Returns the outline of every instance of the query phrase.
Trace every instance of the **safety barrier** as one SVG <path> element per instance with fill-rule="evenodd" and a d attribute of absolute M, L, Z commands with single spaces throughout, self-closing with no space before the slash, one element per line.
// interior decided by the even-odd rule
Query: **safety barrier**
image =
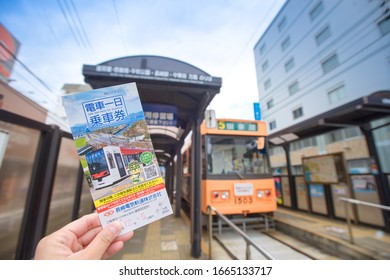
<path fill-rule="evenodd" d="M 209 258 L 211 261 L 212 257 L 212 226 L 213 228 L 212 222 L 212 218 L 213 212 L 229 226 L 240 235 L 243 237 L 246 243 L 246 260 L 250 260 L 251 256 L 250 251 L 250 246 L 252 246 L 259 252 L 267 259 L 270 260 L 274 260 L 275 258 L 265 250 L 256 244 L 254 242 L 249 236 L 233 223 L 227 219 L 224 215 L 217 211 L 216 208 L 212 207 L 213 206 L 208 206 L 207 210 L 208 216 L 208 227 L 209 249 Z"/>
<path fill-rule="evenodd" d="M 338 199 L 344 203 L 344 204 L 346 216 L 346 219 L 348 227 L 350 243 L 353 244 L 354 244 L 354 240 L 352 230 L 352 225 L 349 210 L 348 203 L 359 205 L 367 206 L 376 208 L 381 209 L 386 211 L 390 211 L 390 207 L 372 203 L 358 200 L 354 199 L 346 198 L 340 198 Z"/>
<path fill-rule="evenodd" d="M 13 258 L 17 260 L 29 259 L 33 257 L 36 245 L 39 241 L 49 230 L 48 226 L 50 221 L 54 222 L 52 228 L 64 226 L 68 222 L 77 219 L 80 213 L 82 186 L 84 175 L 78 159 L 72 156 L 65 159 L 59 157 L 62 147 L 68 147 L 65 143 L 73 143 L 72 135 L 68 132 L 61 130 L 57 125 L 49 125 L 0 109 L 0 131 L 4 131 L 8 135 L 10 140 L 3 142 L 3 146 L 9 148 L 0 162 L 3 172 L 8 171 L 2 179 L 4 183 L 0 189 L 0 195 L 4 195 L 2 202 L 9 205 L 5 209 L 0 220 L 4 233 L 0 237 L 0 259 L 9 259 Z M 63 219 L 55 220 L 51 218 L 50 214 L 57 215 L 60 211 L 55 212 L 58 201 L 67 203 L 63 195 L 70 199 L 68 204 L 72 207 L 68 213 L 60 213 L 64 215 L 71 214 Z M 35 156 L 29 163 L 23 155 L 27 148 Z M 71 191 L 62 193 L 53 201 L 56 183 L 58 189 Z M 14 178 L 23 176 L 27 178 L 23 185 L 14 183 L 23 181 Z M 17 201 L 21 195 L 27 196 L 23 204 Z M 91 201 L 88 205 L 90 209 L 89 213 L 93 210 Z M 14 179 L 8 180 L 8 175 L 12 175 Z M 62 178 L 63 174 L 73 179 Z M 66 168 L 68 173 L 60 173 Z M 73 162 L 64 161 L 70 158 Z M 56 179 L 62 179 L 58 183 Z M 15 204 L 18 207 L 10 207 Z"/>

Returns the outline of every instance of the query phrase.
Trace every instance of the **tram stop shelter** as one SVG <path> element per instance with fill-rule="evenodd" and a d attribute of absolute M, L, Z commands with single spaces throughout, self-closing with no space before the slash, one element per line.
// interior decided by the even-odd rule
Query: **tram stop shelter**
<path fill-rule="evenodd" d="M 390 116 L 390 91 L 380 91 L 354 100 L 341 106 L 287 128 L 278 131 L 269 135 L 269 141 L 272 146 L 282 146 L 285 152 L 288 176 L 288 182 L 290 187 L 291 201 L 291 207 L 297 209 L 297 200 L 295 183 L 292 172 L 289 145 L 291 142 L 329 132 L 336 129 L 354 126 L 359 127 L 365 137 L 370 157 L 376 165 L 377 171 L 374 175 L 378 191 L 380 203 L 383 205 L 390 206 L 390 195 L 389 180 L 390 176 L 386 176 L 382 169 L 381 163 L 375 141 L 373 131 L 382 127 L 390 125 L 389 120 L 384 124 L 377 127 L 372 127 L 370 123 L 372 121 Z M 383 211 L 384 222 L 386 230 L 390 232 L 390 213 L 387 211 Z M 335 215 L 330 211 L 329 216 L 331 217 Z M 331 200 L 329 195 L 327 200 Z"/>
<path fill-rule="evenodd" d="M 123 57 L 111 60 L 95 65 L 83 65 L 82 72 L 85 78 L 85 82 L 90 84 L 93 89 L 135 82 L 137 86 L 140 98 L 145 114 L 156 155 L 160 164 L 166 167 L 166 181 L 167 189 L 171 202 L 173 198 L 173 179 L 176 175 L 176 206 L 175 212 L 176 216 L 180 217 L 181 201 L 181 149 L 187 136 L 192 131 L 192 139 L 193 151 L 200 151 L 200 126 L 204 118 L 204 112 L 212 100 L 220 91 L 223 80 L 219 77 L 215 77 L 196 67 L 185 62 L 170 58 L 158 56 L 143 55 Z M 200 152 L 194 152 L 192 167 L 193 180 L 192 184 L 191 219 L 191 255 L 198 258 L 201 254 L 201 161 Z M 176 163 L 173 161 L 176 155 Z M 169 114 L 170 118 L 165 117 Z"/>

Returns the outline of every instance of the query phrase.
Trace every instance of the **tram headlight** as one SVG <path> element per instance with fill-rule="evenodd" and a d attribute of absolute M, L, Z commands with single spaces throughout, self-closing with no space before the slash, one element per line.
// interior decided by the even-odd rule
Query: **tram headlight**
<path fill-rule="evenodd" d="M 223 191 L 221 195 L 221 198 L 225 200 L 228 199 L 229 195 L 230 194 L 226 191 Z"/>
<path fill-rule="evenodd" d="M 220 194 L 216 191 L 212 192 L 212 197 L 213 199 L 217 199 L 219 195 Z"/>
<path fill-rule="evenodd" d="M 264 196 L 264 192 L 262 190 L 258 190 L 257 192 L 257 196 L 258 198 L 262 198 Z"/>

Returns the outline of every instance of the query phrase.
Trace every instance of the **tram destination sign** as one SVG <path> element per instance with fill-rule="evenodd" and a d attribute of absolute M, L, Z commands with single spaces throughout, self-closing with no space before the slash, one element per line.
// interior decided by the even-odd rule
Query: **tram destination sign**
<path fill-rule="evenodd" d="M 243 131 L 247 131 L 254 132 L 258 130 L 257 124 L 255 123 L 238 122 L 228 121 L 218 121 L 218 129 L 220 130 L 224 130 Z"/>

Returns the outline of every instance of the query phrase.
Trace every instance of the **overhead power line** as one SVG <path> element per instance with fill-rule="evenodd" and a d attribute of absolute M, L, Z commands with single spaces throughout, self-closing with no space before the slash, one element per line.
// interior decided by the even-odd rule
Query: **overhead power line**
<path fill-rule="evenodd" d="M 94 60 L 96 61 L 96 57 L 94 53 L 94 51 L 91 44 L 87 34 L 84 28 L 84 26 L 79 15 L 76 7 L 73 0 L 70 0 L 77 19 L 83 35 L 83 39 L 84 37 L 86 42 L 87 47 L 91 50 Z"/>
<path fill-rule="evenodd" d="M 252 35 L 247 41 L 245 45 L 242 50 L 233 63 L 226 73 L 225 77 L 226 75 L 227 77 L 230 73 L 230 72 L 238 62 L 246 50 L 250 43 L 257 33 L 260 28 L 268 17 L 271 12 L 276 4 L 277 2 L 278 1 L 274 1 L 272 5 L 267 12 L 260 23 L 256 28 Z"/>
<path fill-rule="evenodd" d="M 83 53 L 84 56 L 88 57 L 94 53 L 91 45 L 84 29 L 80 18 L 78 15 L 77 10 L 72 0 L 71 5 L 73 9 L 73 13 L 71 7 L 66 0 L 63 1 L 63 5 L 60 0 L 56 0 L 64 17 L 76 43 Z M 92 60 L 96 60 L 93 57 Z"/>
<path fill-rule="evenodd" d="M 120 33 L 122 38 L 122 40 L 124 47 L 126 53 L 128 53 L 128 50 L 126 40 L 123 34 L 123 33 L 120 20 L 119 17 L 117 8 L 115 0 L 113 0 L 113 2 L 115 13 L 117 20 L 119 28 Z"/>
<path fill-rule="evenodd" d="M 58 3 L 60 7 L 61 11 L 67 22 L 69 28 L 77 45 L 80 47 L 81 47 L 79 40 L 76 35 L 74 30 L 70 22 L 66 12 L 65 11 L 65 10 L 62 5 L 60 0 L 57 0 Z"/>

